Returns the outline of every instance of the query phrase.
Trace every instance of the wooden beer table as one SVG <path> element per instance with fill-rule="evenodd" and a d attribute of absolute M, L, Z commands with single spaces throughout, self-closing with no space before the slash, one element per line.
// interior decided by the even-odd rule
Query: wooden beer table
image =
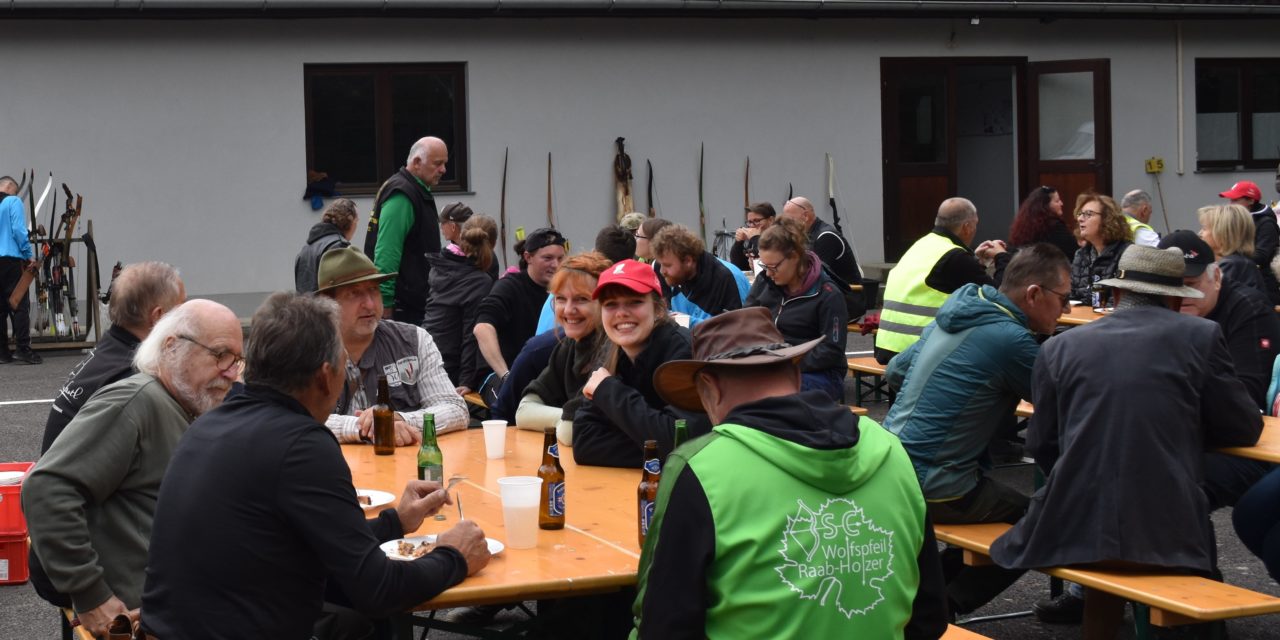
<path fill-rule="evenodd" d="M 1089 305 L 1073 305 L 1071 309 L 1070 313 L 1061 315 L 1057 323 L 1063 325 L 1076 326 L 1086 324 L 1105 316 L 1108 314 L 1095 312 Z"/>
<path fill-rule="evenodd" d="M 588 595 L 613 591 L 636 584 L 639 555 L 636 492 L 641 470 L 580 466 L 573 462 L 571 449 L 565 448 L 560 459 L 566 475 L 566 527 L 558 531 L 539 530 L 536 549 L 504 549 L 481 571 L 412 610 L 419 611 L 463 606 Z M 476 522 L 488 537 L 507 543 L 497 480 L 500 476 L 535 475 L 542 458 L 543 433 L 508 428 L 505 459 L 486 460 L 482 429 L 472 429 L 439 436 L 438 442 L 443 453 L 445 478 L 460 474 L 468 477 L 453 489 L 455 500 L 460 499 L 465 517 Z M 372 445 L 342 445 L 343 454 L 350 467 L 355 488 L 386 491 L 399 498 L 407 481 L 417 478 L 416 447 L 399 447 L 393 456 L 375 456 Z M 441 511 L 444 521 L 428 517 L 417 531 L 406 535 L 437 534 L 455 525 L 459 519 L 457 505 L 446 505 Z M 637 447 L 637 461 L 643 454 Z"/>

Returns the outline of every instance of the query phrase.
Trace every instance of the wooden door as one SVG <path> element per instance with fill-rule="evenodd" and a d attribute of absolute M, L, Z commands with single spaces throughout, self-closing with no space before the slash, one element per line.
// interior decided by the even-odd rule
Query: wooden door
<path fill-rule="evenodd" d="M 894 262 L 917 239 L 932 228 L 939 203 L 954 192 L 956 180 L 952 65 L 946 61 L 921 59 L 881 59 L 882 88 L 884 239 L 885 261 Z"/>
<path fill-rule="evenodd" d="M 1023 121 L 1028 160 L 1021 191 L 1024 195 L 1038 186 L 1050 186 L 1057 189 L 1068 211 L 1072 210 L 1078 194 L 1090 190 L 1112 196 L 1109 71 L 1109 59 L 1033 62 L 1027 64 L 1027 118 Z"/>

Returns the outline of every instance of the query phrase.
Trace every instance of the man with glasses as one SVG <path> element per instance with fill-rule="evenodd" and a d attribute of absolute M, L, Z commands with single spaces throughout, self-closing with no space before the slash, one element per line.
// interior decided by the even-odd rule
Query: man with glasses
<path fill-rule="evenodd" d="M 887 364 L 891 358 L 917 341 L 948 295 L 968 283 L 999 286 L 1002 273 L 1010 258 L 1002 241 L 984 241 L 973 252 L 968 248 L 975 236 L 979 220 L 976 207 L 966 198 L 954 197 L 943 201 L 939 207 L 934 229 L 912 245 L 889 273 L 884 292 L 884 305 L 876 338 L 874 355 L 879 364 Z M 995 275 L 989 276 L 981 261 L 994 261 Z"/>
<path fill-rule="evenodd" d="M 959 288 L 943 302 L 936 321 L 925 329 L 920 339 L 890 361 L 884 377 L 899 395 L 883 421 L 886 429 L 898 436 L 914 465 L 932 521 L 942 523 L 1016 522 L 1026 510 L 1029 498 L 987 475 L 993 464 L 987 447 L 1013 422 L 1018 401 L 1031 398 L 1031 373 L 1040 348 L 1035 334 L 1052 334 L 1059 316 L 1068 309 L 1069 266 L 1061 252 L 1048 243 L 1024 246 L 1008 265 L 1000 288 L 969 283 Z M 943 556 L 951 612 L 958 615 L 978 609 L 1014 582 L 1023 573 L 994 567 L 964 567 L 958 549 L 948 549 Z"/>
<path fill-rule="evenodd" d="M 757 202 L 745 208 L 745 225 L 736 230 L 733 244 L 730 250 L 730 262 L 748 274 L 755 271 L 754 262 L 758 257 L 758 244 L 760 235 L 772 225 L 776 215 L 774 207 L 768 202 Z"/>
<path fill-rule="evenodd" d="M 138 373 L 99 390 L 80 410 L 23 482 L 22 500 L 33 547 L 54 589 L 68 596 L 86 630 L 105 638 L 107 626 L 115 616 L 140 607 L 152 521 L 162 479 L 176 444 L 195 418 L 219 405 L 240 373 L 242 358 L 242 326 L 233 311 L 209 300 L 191 300 L 165 315 L 139 346 L 132 362 Z"/>
<path fill-rule="evenodd" d="M 805 197 L 795 197 L 785 203 L 782 213 L 783 216 L 802 221 L 808 231 L 808 242 L 810 248 L 832 272 L 847 284 L 862 284 L 861 271 L 857 264 L 852 248 L 848 242 L 834 226 L 818 218 L 811 202 Z"/>
<path fill-rule="evenodd" d="M 333 298 L 340 307 L 343 344 L 347 354 L 344 386 L 335 410 L 325 422 L 341 444 L 371 442 L 373 422 L 372 407 L 377 401 L 378 376 L 386 375 L 395 422 L 396 446 L 412 446 L 421 442 L 424 414 L 433 414 L 437 434 L 465 428 L 468 422 L 467 408 L 445 371 L 442 358 L 430 334 L 421 327 L 382 318 L 383 306 L 379 285 L 397 274 L 381 274 L 360 250 L 349 247 L 329 251 L 322 257 L 319 268 L 317 294 Z"/>

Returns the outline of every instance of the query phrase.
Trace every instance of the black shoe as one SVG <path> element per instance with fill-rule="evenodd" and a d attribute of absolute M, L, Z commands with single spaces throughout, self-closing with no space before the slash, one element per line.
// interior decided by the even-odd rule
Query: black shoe
<path fill-rule="evenodd" d="M 41 364 L 43 361 L 41 357 L 29 348 L 25 349 L 20 348 L 13 353 L 13 358 L 30 364 Z"/>
<path fill-rule="evenodd" d="M 1083 621 L 1084 599 L 1064 593 L 1055 598 L 1038 602 L 1032 607 L 1037 618 L 1042 622 L 1050 624 L 1079 624 Z"/>
<path fill-rule="evenodd" d="M 13 362 L 13 356 L 6 346 L 5 348 L 0 348 L 0 364 L 7 364 Z"/>

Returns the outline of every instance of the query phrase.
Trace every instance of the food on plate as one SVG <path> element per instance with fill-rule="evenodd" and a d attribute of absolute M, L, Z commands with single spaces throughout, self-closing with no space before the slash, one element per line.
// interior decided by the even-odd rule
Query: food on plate
<path fill-rule="evenodd" d="M 436 546 L 434 542 L 428 542 L 424 541 L 416 545 L 412 542 L 405 540 L 399 540 L 397 547 L 397 553 L 401 556 L 411 558 L 419 558 L 433 551 Z"/>

